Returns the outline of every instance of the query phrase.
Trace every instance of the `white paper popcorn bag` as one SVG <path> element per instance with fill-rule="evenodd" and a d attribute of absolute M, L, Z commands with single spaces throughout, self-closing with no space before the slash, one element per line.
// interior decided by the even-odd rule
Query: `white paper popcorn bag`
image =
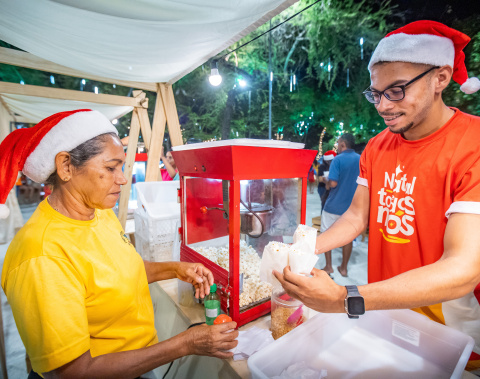
<path fill-rule="evenodd" d="M 268 243 L 264 250 L 260 268 L 260 280 L 271 284 L 275 287 L 281 287 L 280 283 L 274 276 L 272 272 L 274 270 L 281 272 L 283 272 L 284 267 L 288 266 L 288 262 L 289 246 L 285 244 L 280 242 L 273 241 Z"/>
<path fill-rule="evenodd" d="M 293 244 L 289 252 L 289 263 L 292 273 L 299 274 L 308 276 L 311 272 L 317 262 L 319 258 L 317 255 L 307 253 L 304 251 L 300 250 Z"/>
<path fill-rule="evenodd" d="M 317 229 L 312 227 L 300 224 L 297 228 L 293 236 L 294 244 L 302 244 L 302 249 L 308 249 L 304 252 L 308 253 L 313 254 L 315 253 L 315 249 L 317 234 Z"/>

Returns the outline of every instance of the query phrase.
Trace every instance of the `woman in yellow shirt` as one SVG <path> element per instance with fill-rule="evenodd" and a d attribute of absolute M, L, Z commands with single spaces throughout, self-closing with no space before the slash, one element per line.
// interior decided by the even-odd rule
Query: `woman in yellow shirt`
<path fill-rule="evenodd" d="M 36 182 L 45 182 L 53 186 L 53 192 L 39 207 L 10 244 L 3 267 L 1 283 L 12 309 L 16 324 L 34 369 L 29 377 L 62 378 L 136 378 L 159 366 L 186 355 L 193 354 L 227 358 L 233 354 L 224 352 L 236 346 L 237 333 L 233 322 L 217 326 L 201 326 L 192 328 L 166 341 L 158 342 L 154 325 L 154 318 L 148 283 L 175 277 L 195 285 L 197 296 L 205 296 L 213 280 L 212 273 L 201 264 L 178 262 L 155 263 L 143 261 L 125 236 L 122 228 L 112 209 L 119 197 L 121 185 L 128 183 L 122 172 L 125 155 L 115 127 L 97 111 L 83 110 L 56 114 L 44 120 L 33 128 L 11 133 L 0 146 L 0 167 L 2 171 L 0 191 L 0 217 L 6 213 L 4 191 L 14 185 L 18 168 Z"/>

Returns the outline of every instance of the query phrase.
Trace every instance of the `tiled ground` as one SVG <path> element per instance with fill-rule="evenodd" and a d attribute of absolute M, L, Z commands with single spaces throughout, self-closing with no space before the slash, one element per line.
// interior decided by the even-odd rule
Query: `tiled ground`
<path fill-rule="evenodd" d="M 4 291 L 0 291 L 2 305 L 6 350 L 6 354 L 8 375 L 10 379 L 27 378 L 25 362 L 25 350 L 18 334 L 9 305 L 3 292 Z M 341 249 L 337 249 L 332 252 L 332 261 L 334 269 L 334 280 L 341 285 L 354 284 L 365 284 L 367 281 L 367 243 L 366 241 L 354 247 L 348 268 L 349 277 L 345 278 L 340 275 L 336 268 L 341 262 L 342 256 Z M 312 218 L 320 214 L 320 200 L 318 194 L 316 193 L 307 195 L 307 211 L 306 222 L 310 226 Z M 0 265 L 3 266 L 3 261 L 9 244 L 0 244 Z M 25 220 L 29 219 L 35 208 L 33 207 L 22 208 L 22 212 Z M 325 258 L 321 255 L 316 268 L 322 268 L 325 264 Z"/>

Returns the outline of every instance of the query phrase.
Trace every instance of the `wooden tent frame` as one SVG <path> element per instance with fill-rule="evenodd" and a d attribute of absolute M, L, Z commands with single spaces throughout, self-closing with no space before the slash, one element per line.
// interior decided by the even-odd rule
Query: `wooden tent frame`
<path fill-rule="evenodd" d="M 131 189 L 133 168 L 140 129 L 148 152 L 148 158 L 145 181 L 156 181 L 161 180 L 159 165 L 165 130 L 167 125 L 172 146 L 183 145 L 183 140 L 172 87 L 170 83 L 152 83 L 118 80 L 81 72 L 43 59 L 22 51 L 0 47 L 0 63 L 22 67 L 64 75 L 120 85 L 137 89 L 133 93 L 133 98 L 113 95 L 97 94 L 80 91 L 28 85 L 23 85 L 15 83 L 0 82 L 0 94 L 14 94 L 98 103 L 114 105 L 133 106 L 131 123 L 124 172 L 128 183 L 122 187 L 119 203 L 118 219 L 125 230 L 128 208 L 128 201 Z M 147 111 L 148 101 L 144 90 L 156 92 L 156 100 L 153 121 L 151 126 Z"/>

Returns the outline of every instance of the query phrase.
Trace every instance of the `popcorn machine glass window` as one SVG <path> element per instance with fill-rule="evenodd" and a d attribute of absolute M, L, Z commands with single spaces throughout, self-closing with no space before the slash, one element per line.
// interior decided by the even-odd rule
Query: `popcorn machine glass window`
<path fill-rule="evenodd" d="M 240 150 L 242 157 L 251 156 L 248 150 L 253 147 L 237 146 L 219 147 L 219 148 L 191 150 L 174 152 L 174 158 L 180 171 L 181 179 L 182 229 L 181 261 L 201 262 L 213 272 L 220 296 L 222 309 L 234 319 L 239 326 L 270 312 L 271 285 L 260 281 L 259 276 L 261 259 L 264 248 L 270 241 L 293 242 L 293 235 L 298 224 L 305 221 L 306 180 L 309 164 L 300 164 L 299 176 L 293 177 L 274 177 L 275 167 L 266 168 L 235 176 L 235 163 L 231 166 L 234 150 Z M 301 150 L 304 154 L 304 160 L 313 160 L 315 151 Z M 300 150 L 296 149 L 268 149 L 256 147 L 252 149 L 281 150 L 283 154 Z M 241 176 L 254 176 L 247 180 Z M 245 164 L 245 159 L 238 160 Z M 259 180 L 258 175 L 265 175 Z"/>

